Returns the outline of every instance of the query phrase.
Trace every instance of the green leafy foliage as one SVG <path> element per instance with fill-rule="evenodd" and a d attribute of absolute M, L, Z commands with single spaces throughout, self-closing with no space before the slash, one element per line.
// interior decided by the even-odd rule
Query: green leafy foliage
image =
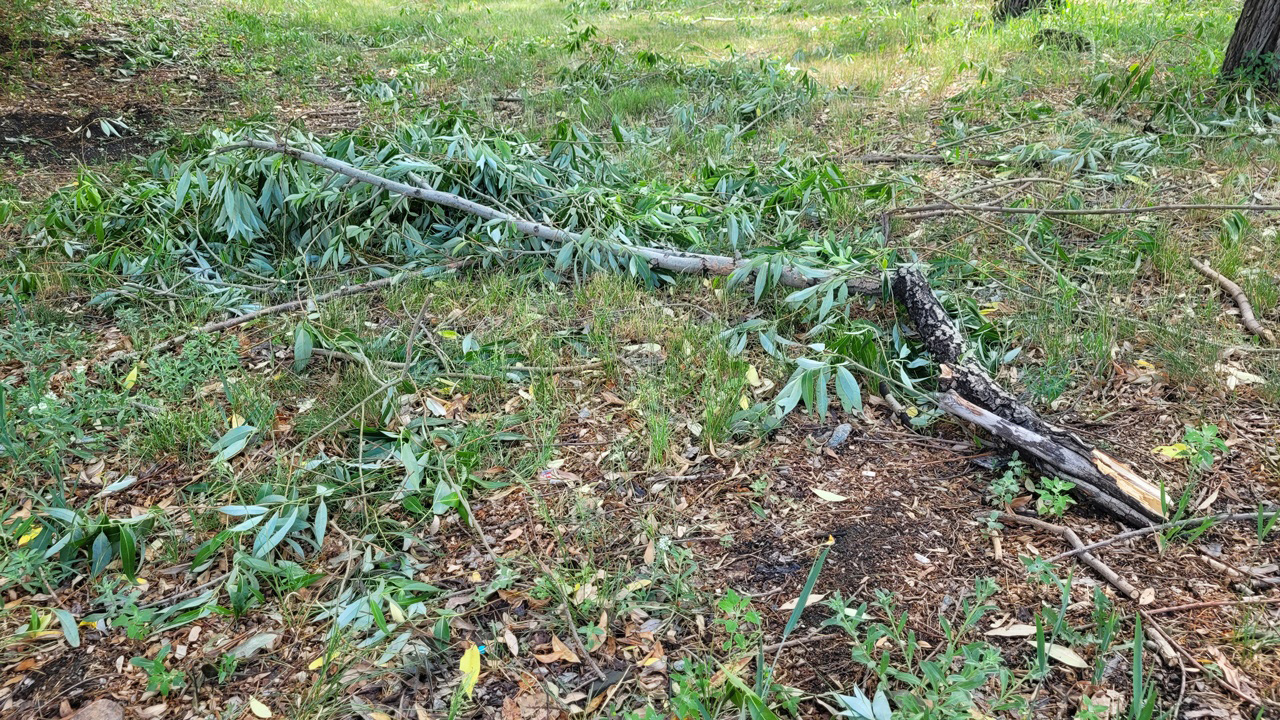
<path fill-rule="evenodd" d="M 135 657 L 130 660 L 130 664 L 144 670 L 147 674 L 147 691 L 152 692 L 157 692 L 163 697 L 167 697 L 172 690 L 184 687 L 186 683 L 185 671 L 167 669 L 163 661 L 170 650 L 170 646 L 167 642 L 158 650 L 155 658 Z"/>

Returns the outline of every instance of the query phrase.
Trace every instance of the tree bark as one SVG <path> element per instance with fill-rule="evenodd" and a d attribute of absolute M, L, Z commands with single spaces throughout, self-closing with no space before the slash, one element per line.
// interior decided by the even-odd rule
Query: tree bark
<path fill-rule="evenodd" d="M 1128 466 L 1085 442 L 1066 429 L 1048 423 L 993 380 L 983 368 L 970 360 L 966 343 L 920 270 L 903 265 L 894 272 L 891 284 L 895 299 L 902 304 L 929 352 L 941 366 L 939 404 L 946 412 L 981 427 L 1021 452 L 1048 474 L 1056 474 L 1075 483 L 1078 493 L 1108 514 L 1128 524 L 1139 527 L 1162 521 L 1160 490 Z"/>
<path fill-rule="evenodd" d="M 1280 3 L 1276 0 L 1245 0 L 1244 4 L 1225 54 L 1221 71 L 1223 77 L 1227 79 L 1249 79 L 1251 75 L 1272 88 L 1280 84 L 1280 61 L 1277 57 L 1280 46 Z"/>
<path fill-rule="evenodd" d="M 1027 455 L 1028 459 L 1045 471 L 1073 483 L 1077 493 L 1108 514 L 1131 526 L 1144 527 L 1165 519 L 1159 510 L 1159 494 L 1152 495 L 1148 488 L 1139 489 L 1130 479 L 1137 478 L 1139 482 L 1147 484 L 1145 480 L 1136 477 L 1112 476 L 1103 470 L 1105 463 L 1117 462 L 1094 449 L 1090 456 L 1083 456 L 1046 437 L 1007 420 L 965 399 L 952 390 L 938 396 L 939 406 L 959 418 L 979 426 Z"/>
<path fill-rule="evenodd" d="M 1056 9 L 1060 4 L 1062 0 L 998 0 L 992 10 L 993 19 L 997 22 L 1001 22 L 1022 16 L 1027 13 L 1047 6 L 1051 9 Z"/>

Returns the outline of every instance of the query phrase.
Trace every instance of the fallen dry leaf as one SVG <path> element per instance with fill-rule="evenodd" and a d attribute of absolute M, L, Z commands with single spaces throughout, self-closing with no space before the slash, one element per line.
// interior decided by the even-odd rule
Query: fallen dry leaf
<path fill-rule="evenodd" d="M 847 500 L 847 497 L 833 493 L 817 488 L 811 488 L 812 492 L 821 499 L 827 502 L 841 502 Z"/>
<path fill-rule="evenodd" d="M 825 594 L 821 593 L 812 593 L 808 598 L 805 605 L 806 608 L 811 606 L 825 598 Z M 778 610 L 787 611 L 795 609 L 800 599 L 797 597 L 780 606 Z"/>
<path fill-rule="evenodd" d="M 251 696 L 248 701 L 249 708 L 253 715 L 264 720 L 272 717 L 272 712 L 269 707 L 254 697 Z"/>
<path fill-rule="evenodd" d="M 1045 645 L 1047 655 L 1057 661 L 1074 668 L 1082 669 L 1086 669 L 1090 667 L 1086 661 L 1072 649 L 1066 646 L 1049 643 Z M 1027 642 L 1034 647 L 1037 644 L 1035 639 L 1028 639 Z"/>
<path fill-rule="evenodd" d="M 580 663 L 578 656 L 565 645 L 558 637 L 553 635 L 552 638 L 552 651 L 549 653 L 539 654 L 535 653 L 534 657 L 542 663 L 547 664 L 559 661 L 563 661 L 571 663 Z"/>
<path fill-rule="evenodd" d="M 1036 629 L 1034 626 L 1020 623 L 1016 623 L 992 629 L 983 634 L 987 636 L 1002 637 L 1029 637 L 1035 635 Z"/>

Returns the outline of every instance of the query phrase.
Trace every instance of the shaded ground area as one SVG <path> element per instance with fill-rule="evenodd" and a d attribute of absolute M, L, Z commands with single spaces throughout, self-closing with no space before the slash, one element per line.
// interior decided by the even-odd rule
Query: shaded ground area
<path fill-rule="evenodd" d="M 1274 533 L 1249 523 L 1116 544 L 1098 555 L 1144 595 L 1130 603 L 1082 564 L 1043 562 L 1068 548 L 1058 536 L 991 517 L 999 509 L 1070 526 L 1088 543 L 1122 530 L 1086 506 L 1055 514 L 1042 477 L 1011 472 L 1008 451 L 951 420 L 912 425 L 921 407 L 895 410 L 887 385 L 864 382 L 861 412 L 793 413 L 779 426 L 734 424 L 741 411 L 777 399 L 797 354 L 828 342 L 857 361 L 903 360 L 915 337 L 900 338 L 893 305 L 840 307 L 820 343 L 805 313 L 777 297 L 749 298 L 708 277 L 653 289 L 636 280 L 531 264 L 550 253 L 521 248 L 513 260 L 263 320 L 134 361 L 112 360 L 210 320 L 396 270 L 404 225 L 387 232 L 338 202 L 312 229 L 343 228 L 334 247 L 308 239 L 294 257 L 272 231 L 237 243 L 203 228 L 171 254 L 147 255 L 136 236 L 104 244 L 88 221 L 5 258 L 0 368 L 6 495 L 0 509 L 5 611 L 0 617 L 0 717 L 60 718 L 96 698 L 115 698 L 137 719 L 224 716 L 326 717 L 397 718 L 738 717 L 763 666 L 774 669 L 767 704 L 786 717 L 830 716 L 835 694 L 886 687 L 936 703 L 962 697 L 964 717 L 1120 718 L 1129 711 L 1135 613 L 1144 610 L 1185 653 L 1146 647 L 1147 678 L 1180 717 L 1252 717 L 1280 699 Z M 842 260 L 885 244 L 932 261 L 949 300 L 1019 397 L 1162 483 L 1183 515 L 1251 511 L 1273 502 L 1277 487 L 1276 354 L 1244 337 L 1229 306 L 1183 262 L 1201 252 L 1247 284 L 1266 323 L 1278 321 L 1273 223 L 1203 212 L 1116 222 L 986 219 L 881 223 L 889 206 L 937 200 L 1110 205 L 1275 196 L 1273 125 L 1259 114 L 1228 139 L 1148 130 L 1149 96 L 1125 104 L 1115 78 L 1163 44 L 1140 34 L 1150 18 L 1093 2 L 1064 20 L 1095 34 L 1100 54 L 1042 56 L 1025 42 L 1034 21 L 997 31 L 977 24 L 977 6 L 824 8 L 820 19 L 790 6 L 561 8 L 553 4 L 415 8 L 278 3 L 256 14 L 218 3 L 210 55 L 93 19 L 69 37 L 1 34 L 0 159 L 0 235 L 25 249 L 24 221 L 74 204 L 39 205 L 87 164 L 109 194 L 123 161 L 166 149 L 179 158 L 200 130 L 256 120 L 361 139 L 446 99 L 480 113 L 474 125 L 529 126 L 532 140 L 495 146 L 478 164 L 501 167 L 532 146 L 557 145 L 552 177 L 604 148 L 619 161 L 579 198 L 582 212 L 681 187 L 688 205 L 810 172 L 797 158 L 830 160 L 831 200 L 798 210 L 770 196 L 797 223 L 753 238 L 763 247 L 822 244 Z M 93 528 L 51 583 L 47 531 L 72 510 Z M 782 51 L 840 89 L 797 92 L 767 56 Z M 738 65 L 670 60 L 699 42 L 757 53 Z M 1225 441 L 1197 471 L 1174 445 L 1209 426 Z M 865 163 L 864 152 L 948 150 L 955 162 Z M 265 506 L 305 509 L 288 527 L 263 534 Z M 599 180 L 625 165 L 641 168 L 644 183 L 618 190 Z M 826 558 L 795 628 L 784 630 L 819 556 Z M 725 332 L 763 318 L 767 324 L 730 355 Z M 138 528 L 140 566 L 126 570 L 120 530 Z M 415 339 L 420 366 L 395 380 L 401 345 Z M 474 696 L 462 691 L 471 647 L 482 656 Z M 1037 625 L 1061 648 L 1038 668 Z M 256 434 L 222 459 L 226 438 L 247 425 Z M 312 344 L 351 356 L 295 362 Z M 768 329 L 797 339 L 780 353 L 765 350 Z M 255 548 L 278 532 L 289 540 L 264 561 Z M 1017 182 L 1045 174 L 1062 195 Z M 1157 81 L 1184 78 L 1177 54 Z M 825 442 L 842 422 L 851 435 L 832 449 Z M 966 672 L 979 672 L 975 686 L 953 690 Z M 489 227 L 467 241 L 498 244 Z M 1169 52 L 1201 53 L 1183 37 Z M 990 607 L 965 624 L 976 598 Z M 111 551 L 99 567 L 98 532 Z"/>

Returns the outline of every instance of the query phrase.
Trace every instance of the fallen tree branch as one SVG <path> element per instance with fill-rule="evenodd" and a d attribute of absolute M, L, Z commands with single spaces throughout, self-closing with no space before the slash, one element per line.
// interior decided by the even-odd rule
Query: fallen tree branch
<path fill-rule="evenodd" d="M 1280 205 L 1204 204 L 1169 204 L 1135 207 L 1087 208 L 1042 208 L 984 205 L 964 205 L 939 203 L 934 204 L 896 208 L 894 214 L 909 217 L 918 213 L 942 214 L 970 212 L 1019 214 L 1054 216 L 1125 215 L 1174 211 L 1205 210 L 1231 210 L 1243 212 L 1280 212 Z"/>
<path fill-rule="evenodd" d="M 1274 604 L 1280 602 L 1280 597 L 1273 596 L 1269 597 L 1248 598 L 1235 600 L 1207 601 L 1167 607 L 1145 611 L 1150 616 L 1168 614 L 1198 609 L 1217 607 L 1238 606 L 1256 604 Z"/>
<path fill-rule="evenodd" d="M 893 154 L 870 153 L 853 157 L 852 161 L 868 164 L 899 164 L 915 162 L 946 164 L 956 164 L 962 162 L 966 162 L 975 166 L 992 168 L 1001 166 L 999 162 L 980 158 L 971 158 L 961 161 L 939 154 L 929 154 L 909 153 Z"/>
<path fill-rule="evenodd" d="M 1144 526 L 1163 518 L 1159 511 L 1159 495 L 1154 496 L 1155 504 L 1152 508 L 1150 493 L 1121 486 L 1114 478 L 1102 473 L 1096 459 L 1086 457 L 1046 436 L 1037 433 L 986 410 L 961 397 L 952 390 L 938 395 L 939 406 L 951 414 L 979 426 L 1023 452 L 1047 468 L 1050 472 L 1074 483 L 1077 491 L 1109 514 L 1131 525 Z"/>
<path fill-rule="evenodd" d="M 1045 454 L 1075 469 L 1077 474 L 1068 473 L 1065 466 L 1048 464 L 1077 480 L 1082 492 L 1106 511 L 1126 523 L 1141 526 L 1165 519 L 1159 514 L 1158 493 L 1152 501 L 1152 486 L 1124 465 L 1060 428 L 1050 425 L 994 382 L 981 367 L 967 361 L 966 345 L 920 271 L 904 265 L 893 274 L 892 285 L 893 297 L 903 304 L 931 354 L 944 366 L 944 382 L 954 386 L 969 399 L 951 395 L 956 400 L 943 407 L 962 417 L 995 417 L 1032 435 L 1006 433 L 1006 440 L 1039 436 L 1042 440 L 1037 449 L 1056 445 L 1060 451 Z M 251 148 L 285 155 L 390 192 L 469 213 L 488 220 L 507 222 L 521 233 L 559 244 L 588 240 L 583 235 L 521 218 L 450 193 L 393 181 L 337 160 L 275 142 L 245 140 L 214 151 L 219 153 L 241 148 Z M 747 265 L 747 261 L 720 255 L 690 253 L 591 239 L 619 254 L 629 254 L 648 263 L 649 267 L 681 274 L 726 276 Z M 807 288 L 836 277 L 835 271 L 806 271 L 788 265 L 777 279 L 783 287 Z M 849 292 L 876 297 L 884 296 L 881 277 L 861 276 L 844 279 Z"/>
<path fill-rule="evenodd" d="M 1159 489 L 1123 463 L 1086 443 L 1070 432 L 1047 422 L 1001 387 L 979 366 L 969 360 L 968 346 L 920 271 L 904 265 L 895 271 L 891 283 L 895 299 L 905 307 L 926 348 L 941 366 L 939 406 L 950 414 L 980 426 L 1029 456 L 1037 459 L 1050 470 L 1074 481 L 1080 493 L 1109 514 L 1130 525 L 1139 527 L 1163 521 Z"/>
<path fill-rule="evenodd" d="M 237 149 L 251 148 L 285 155 L 397 194 L 469 213 L 485 219 L 509 222 L 521 233 L 556 243 L 580 242 L 586 239 L 582 234 L 563 230 L 541 223 L 526 220 L 448 192 L 413 186 L 376 175 L 341 161 L 279 143 L 256 140 L 245 140 L 216 149 L 217 154 Z M 593 238 L 593 242 L 605 245 L 615 252 L 631 254 L 646 261 L 652 268 L 683 274 L 728 276 L 748 262 L 723 255 L 692 253 L 641 246 Z M 785 287 L 807 288 L 830 278 L 833 273 L 812 277 L 786 266 L 777 281 Z M 847 284 L 850 292 L 877 297 L 883 295 L 880 278 L 865 276 L 848 279 Z"/>
<path fill-rule="evenodd" d="M 1088 552 L 1120 542 L 1156 533 L 1164 530 L 1199 525 L 1207 521 L 1216 523 L 1255 521 L 1261 516 L 1268 518 L 1280 513 L 1280 509 L 1274 508 L 1252 513 L 1220 514 L 1209 516 L 1197 517 L 1151 525 L 1120 533 L 1107 539 L 1090 544 L 1081 549 L 1065 552 L 1049 559 L 1054 562 L 1070 557 L 1082 552 Z"/>
<path fill-rule="evenodd" d="M 1239 285 L 1204 263 L 1194 258 L 1189 258 L 1190 263 L 1199 273 L 1212 280 L 1226 293 L 1230 296 L 1240 312 L 1241 322 L 1249 332 L 1261 338 L 1271 345 L 1277 345 L 1276 338 L 1272 331 L 1261 324 L 1257 319 L 1247 295 Z"/>
<path fill-rule="evenodd" d="M 1130 600 L 1137 602 L 1140 596 L 1140 592 L 1105 563 L 1095 556 L 1085 551 L 1080 551 L 1079 559 Z M 1071 528 L 1050 523 L 1034 518 L 1002 512 L 998 517 L 999 521 L 1004 521 L 1031 526 L 1057 535 L 1077 550 L 1084 547 L 1079 537 Z M 1143 629 L 1147 637 L 1155 646 L 1166 664 L 1173 665 L 1178 662 L 1178 656 L 1167 637 L 1156 627 L 1150 624 Z"/>

